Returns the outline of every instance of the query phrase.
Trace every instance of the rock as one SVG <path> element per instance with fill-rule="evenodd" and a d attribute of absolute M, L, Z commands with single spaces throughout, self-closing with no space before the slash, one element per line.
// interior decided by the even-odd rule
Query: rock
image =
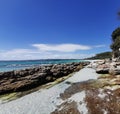
<path fill-rule="evenodd" d="M 119 66 L 120 66 L 120 62 L 116 62 L 116 65 Z"/>
<path fill-rule="evenodd" d="M 24 91 L 35 87 L 40 85 L 45 84 L 49 82 L 53 81 L 58 78 L 69 75 L 71 73 L 75 72 L 79 70 L 84 66 L 82 65 L 86 65 L 89 63 L 84 63 L 85 62 L 81 63 L 58 64 L 52 65 L 41 66 L 34 68 L 27 69 L 23 70 L 18 70 L 14 71 L 4 72 L 0 73 L 0 94 L 8 93 L 11 92 L 20 91 Z"/>
<path fill-rule="evenodd" d="M 106 74 L 109 73 L 110 66 L 106 64 L 101 64 L 103 65 L 99 65 L 96 69 L 96 73 L 102 74 Z"/>
<path fill-rule="evenodd" d="M 46 79 L 46 81 L 52 81 L 53 79 L 51 76 L 47 76 Z"/>
<path fill-rule="evenodd" d="M 109 73 L 113 75 L 119 75 L 120 73 L 120 67 L 116 67 L 115 69 L 115 67 L 111 67 L 109 70 Z"/>
<path fill-rule="evenodd" d="M 91 62 L 87 67 L 96 69 L 98 65 L 99 64 L 95 62 Z"/>

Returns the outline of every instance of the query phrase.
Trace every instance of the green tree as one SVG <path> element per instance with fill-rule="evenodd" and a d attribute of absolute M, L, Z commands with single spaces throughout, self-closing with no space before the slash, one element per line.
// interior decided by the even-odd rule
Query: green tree
<path fill-rule="evenodd" d="M 88 58 L 85 59 L 107 59 L 112 57 L 112 53 L 110 52 L 105 52 L 97 54 L 95 56 Z"/>
<path fill-rule="evenodd" d="M 119 27 L 113 31 L 112 33 L 112 37 L 113 43 L 115 41 L 118 36 L 120 36 L 120 27 Z"/>
<path fill-rule="evenodd" d="M 119 52 L 120 46 L 120 27 L 116 29 L 115 29 L 112 34 L 111 37 L 112 35 L 112 42 L 111 46 L 110 46 L 113 51 L 114 58 L 115 57 L 119 57 L 120 55 L 120 50 Z"/>

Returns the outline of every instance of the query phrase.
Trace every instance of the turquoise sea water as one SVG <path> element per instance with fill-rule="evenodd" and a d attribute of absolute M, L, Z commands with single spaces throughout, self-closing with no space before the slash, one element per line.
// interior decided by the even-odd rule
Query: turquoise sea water
<path fill-rule="evenodd" d="M 53 64 L 67 63 L 76 62 L 80 62 L 83 60 L 69 59 L 51 59 L 47 60 L 30 60 L 16 61 L 0 61 L 0 72 L 7 71 L 16 70 L 28 68 L 34 67 L 42 65 Z"/>

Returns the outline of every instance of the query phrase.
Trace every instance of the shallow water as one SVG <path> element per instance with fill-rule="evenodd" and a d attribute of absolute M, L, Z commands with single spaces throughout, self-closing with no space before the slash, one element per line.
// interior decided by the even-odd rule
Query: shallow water
<path fill-rule="evenodd" d="M 28 68 L 39 66 L 43 65 L 52 64 L 56 64 L 67 63 L 76 62 L 80 62 L 83 60 L 71 59 L 50 59 L 48 60 L 30 60 L 16 61 L 0 61 L 0 72 L 7 71 L 16 70 Z"/>

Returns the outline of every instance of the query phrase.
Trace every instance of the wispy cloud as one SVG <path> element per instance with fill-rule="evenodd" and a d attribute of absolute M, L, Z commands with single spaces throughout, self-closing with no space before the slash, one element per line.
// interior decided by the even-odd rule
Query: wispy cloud
<path fill-rule="evenodd" d="M 83 53 L 83 50 L 89 50 L 91 49 L 105 47 L 102 45 L 90 46 L 74 44 L 59 44 L 55 45 L 45 44 L 32 44 L 33 49 L 20 49 L 6 50 L 8 51 L 2 50 L 0 52 L 0 60 L 18 60 L 39 59 L 79 59 L 89 57 L 95 55 L 91 53 L 87 54 L 85 54 L 81 53 L 81 49 Z"/>
<path fill-rule="evenodd" d="M 38 51 L 34 52 L 32 49 L 30 52 L 30 50 L 26 52 L 25 51 L 21 52 L 17 52 L 17 49 L 16 51 L 12 50 L 2 53 L 0 53 L 1 57 L 0 55 L 0 60 L 26 60 L 30 59 L 28 60 L 33 59 L 80 59 L 93 56 L 93 54 L 86 54 L 78 53 L 80 54 L 76 53 L 64 53 L 54 52 L 56 53 L 52 52 L 42 52 Z"/>
<path fill-rule="evenodd" d="M 46 44 L 33 44 L 32 46 L 36 47 L 37 48 L 42 51 L 52 51 L 65 52 L 74 52 L 78 50 L 89 50 L 92 48 L 90 46 L 75 44 L 56 44 L 52 45 Z"/>
<path fill-rule="evenodd" d="M 105 47 L 104 43 L 103 45 L 98 45 L 92 47 L 98 48 Z"/>

